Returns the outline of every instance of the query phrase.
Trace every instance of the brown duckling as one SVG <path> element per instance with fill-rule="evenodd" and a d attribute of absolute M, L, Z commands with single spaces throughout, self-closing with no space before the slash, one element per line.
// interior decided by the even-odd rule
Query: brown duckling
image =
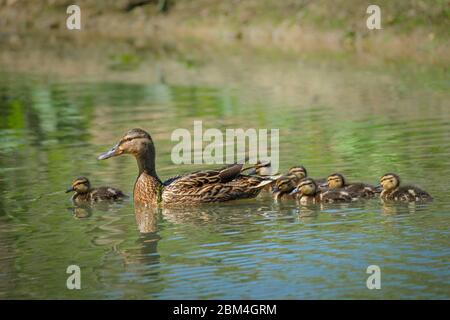
<path fill-rule="evenodd" d="M 336 190 L 330 189 L 325 191 L 321 191 L 316 183 L 313 179 L 309 178 L 305 178 L 300 181 L 295 189 L 290 193 L 296 196 L 297 200 L 302 204 L 326 203 L 345 202 L 350 202 L 354 200 L 350 193 L 344 190 Z"/>
<path fill-rule="evenodd" d="M 301 180 L 309 176 L 308 175 L 306 168 L 304 166 L 298 165 L 300 166 L 295 166 L 289 169 L 288 174 L 289 175 L 294 175 L 296 178 L 296 184 Z M 312 178 L 318 185 L 323 183 L 326 182 L 326 178 L 322 178 L 316 179 L 317 178 Z"/>
<path fill-rule="evenodd" d="M 93 202 L 118 200 L 123 199 L 127 197 L 123 192 L 115 188 L 107 187 L 91 188 L 90 181 L 84 177 L 80 177 L 74 180 L 70 188 L 66 190 L 66 193 L 74 191 L 75 193 L 72 197 L 72 201 L 76 204 L 80 204 L 89 202 Z"/>
<path fill-rule="evenodd" d="M 272 190 L 272 195 L 275 200 L 294 199 L 295 199 L 295 195 L 291 195 L 290 193 L 295 189 L 295 183 L 296 177 L 292 175 L 285 175 L 280 177 L 273 183 Z"/>
<path fill-rule="evenodd" d="M 380 183 L 383 189 L 380 195 L 380 199 L 389 201 L 412 202 L 421 202 L 434 200 L 433 199 L 430 194 L 423 190 L 415 186 L 400 186 L 400 178 L 397 174 L 393 173 L 387 173 L 380 178 Z"/>
<path fill-rule="evenodd" d="M 287 174 L 280 177 L 277 181 L 273 183 L 272 191 L 274 198 L 278 200 L 283 199 L 291 199 L 296 198 L 295 195 L 290 195 L 290 193 L 301 180 L 307 177 L 307 171 L 305 167 L 301 165 L 290 167 Z M 321 181 L 325 181 L 322 178 Z"/>
<path fill-rule="evenodd" d="M 134 187 L 134 202 L 153 206 L 161 203 L 166 206 L 171 205 L 177 206 L 191 204 L 218 202 L 256 197 L 264 186 L 272 182 L 273 178 L 269 177 L 251 176 L 240 174 L 244 164 L 235 164 L 216 170 L 205 170 L 174 177 L 165 182 L 161 181 L 156 172 L 155 163 L 155 148 L 151 136 L 144 130 L 138 128 L 128 131 L 113 148 L 99 156 L 99 161 L 124 154 L 130 154 L 136 158 L 139 170 Z"/>
<path fill-rule="evenodd" d="M 375 196 L 381 192 L 381 190 L 375 186 L 363 183 L 348 183 L 342 174 L 338 173 L 335 173 L 328 176 L 326 184 L 322 184 L 322 187 L 326 186 L 330 189 L 342 189 L 350 194 L 354 197 L 363 198 L 371 198 Z"/>
<path fill-rule="evenodd" d="M 256 164 L 248 167 L 241 170 L 241 173 L 244 173 L 246 170 L 248 175 L 255 175 L 264 177 L 268 177 L 273 175 L 272 170 L 271 163 L 270 161 L 262 162 L 258 160 Z M 270 192 L 272 187 L 272 183 L 268 183 L 270 184 L 265 185 L 263 189 L 260 191 Z"/>
<path fill-rule="evenodd" d="M 290 176 L 294 176 L 296 184 L 301 180 L 307 177 L 307 171 L 305 167 L 300 165 L 299 166 L 295 166 L 290 168 L 288 171 L 287 175 Z"/>
<path fill-rule="evenodd" d="M 268 176 L 272 176 L 273 175 L 272 170 L 271 163 L 270 161 L 262 162 L 259 159 L 256 164 L 256 165 L 251 166 L 242 170 L 241 172 L 243 172 L 250 169 L 251 170 L 247 173 L 250 175 Z"/>

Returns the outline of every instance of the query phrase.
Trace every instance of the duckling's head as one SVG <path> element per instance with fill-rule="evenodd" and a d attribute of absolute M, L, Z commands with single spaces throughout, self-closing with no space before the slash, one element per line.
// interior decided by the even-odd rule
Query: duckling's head
<path fill-rule="evenodd" d="M 90 183 L 88 179 L 84 177 L 79 177 L 73 181 L 71 187 L 66 190 L 66 193 L 74 191 L 75 192 L 79 194 L 81 194 L 89 192 L 90 188 L 91 188 Z"/>
<path fill-rule="evenodd" d="M 345 186 L 345 179 L 343 175 L 339 173 L 335 173 L 330 175 L 327 177 L 327 184 L 330 189 L 341 188 Z"/>
<path fill-rule="evenodd" d="M 149 134 L 145 131 L 139 128 L 135 128 L 127 132 L 120 140 L 117 144 L 108 151 L 103 153 L 98 156 L 98 160 L 102 160 L 117 156 L 124 154 L 130 154 L 136 157 L 138 157 L 149 151 L 149 147 L 154 154 L 154 149 L 153 142 Z"/>
<path fill-rule="evenodd" d="M 384 190 L 388 190 L 386 191 L 392 190 L 396 188 L 400 185 L 400 178 L 397 174 L 393 173 L 386 173 L 388 174 L 384 174 L 380 179 L 380 183 Z"/>
<path fill-rule="evenodd" d="M 295 175 L 295 177 L 299 180 L 306 178 L 307 174 L 306 168 L 302 166 L 295 166 L 291 168 L 290 168 L 288 172 L 290 176 L 291 175 Z"/>
<path fill-rule="evenodd" d="M 292 191 L 295 187 L 294 183 L 293 183 L 292 179 L 296 177 L 293 176 L 282 176 L 276 180 L 272 190 L 275 193 L 279 193 L 277 192 L 284 193 L 288 193 Z"/>
<path fill-rule="evenodd" d="M 270 161 L 264 162 L 262 162 L 258 160 L 257 164 L 255 168 L 255 172 L 257 175 L 264 176 L 268 176 L 272 175 L 272 170 L 271 163 Z"/>
<path fill-rule="evenodd" d="M 292 194 L 296 193 L 300 193 L 301 195 L 312 196 L 316 194 L 317 192 L 317 185 L 315 181 L 313 179 L 309 178 L 305 178 L 300 181 L 295 189 L 291 192 Z"/>

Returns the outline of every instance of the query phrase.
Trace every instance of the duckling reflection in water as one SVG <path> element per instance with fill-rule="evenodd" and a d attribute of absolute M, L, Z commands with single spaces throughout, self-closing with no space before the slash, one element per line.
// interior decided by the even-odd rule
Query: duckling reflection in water
<path fill-rule="evenodd" d="M 71 199 L 74 204 L 80 204 L 93 203 L 101 201 L 111 201 L 124 199 L 128 197 L 121 191 L 117 189 L 110 187 L 106 187 L 92 188 L 90 183 L 88 179 L 84 177 L 79 177 L 73 181 L 71 187 L 66 190 L 66 193 L 75 192 Z"/>
<path fill-rule="evenodd" d="M 374 197 L 382 191 L 375 186 L 363 183 L 357 182 L 359 183 L 348 183 L 342 174 L 338 173 L 335 173 L 328 176 L 326 184 L 322 184 L 321 187 L 325 186 L 331 189 L 337 190 L 340 189 L 349 193 L 354 197 L 363 198 L 370 198 Z"/>
<path fill-rule="evenodd" d="M 400 178 L 397 174 L 393 173 L 387 173 L 380 178 L 380 183 L 383 189 L 379 197 L 384 201 L 412 202 L 422 202 L 434 200 L 433 199 L 430 194 L 423 190 L 415 186 L 400 186 Z"/>
<path fill-rule="evenodd" d="M 342 190 L 331 190 L 321 191 L 318 187 L 317 183 L 313 179 L 309 178 L 306 178 L 301 180 L 295 189 L 290 194 L 295 195 L 300 204 L 328 203 L 341 202 L 350 202 L 355 199 L 346 191 Z"/>
<path fill-rule="evenodd" d="M 401 202 L 387 201 L 383 201 L 381 208 L 381 212 L 385 215 L 392 215 L 411 214 L 415 214 L 416 212 L 421 210 L 421 209 L 426 211 L 426 208 L 422 208 L 418 210 L 416 206 L 417 202 Z"/>
<path fill-rule="evenodd" d="M 80 219 L 84 219 L 90 217 L 92 214 L 92 208 L 88 206 L 77 206 L 69 209 L 72 213 L 75 218 Z"/>

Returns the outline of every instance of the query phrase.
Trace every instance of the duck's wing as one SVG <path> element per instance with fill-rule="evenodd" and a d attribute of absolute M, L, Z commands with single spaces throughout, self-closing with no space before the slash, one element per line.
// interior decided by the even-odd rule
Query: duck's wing
<path fill-rule="evenodd" d="M 184 176 L 185 175 L 178 175 L 171 177 L 166 180 L 163 182 L 163 186 L 167 186 L 171 184 L 173 182 Z"/>
<path fill-rule="evenodd" d="M 256 176 L 252 176 L 240 175 L 243 164 L 235 164 L 216 170 L 210 170 L 200 171 L 185 175 L 173 181 L 165 187 L 162 196 L 165 203 L 181 204 L 189 202 L 221 202 L 236 199 L 255 197 L 264 186 L 272 181 L 273 179 Z"/>
<path fill-rule="evenodd" d="M 187 181 L 191 181 L 191 182 L 195 180 L 207 183 L 208 180 L 212 182 L 216 181 L 216 176 L 220 178 L 223 182 L 231 180 L 239 175 L 242 170 L 243 164 L 232 164 L 216 170 L 210 170 L 196 171 L 191 173 L 178 175 L 169 178 L 163 182 L 163 186 L 167 186 L 171 184 L 175 181 L 179 180 L 183 178 Z M 181 183 L 185 183 L 182 180 Z"/>

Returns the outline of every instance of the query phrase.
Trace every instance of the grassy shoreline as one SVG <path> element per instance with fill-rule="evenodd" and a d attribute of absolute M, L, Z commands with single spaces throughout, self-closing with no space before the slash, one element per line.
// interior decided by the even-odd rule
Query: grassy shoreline
<path fill-rule="evenodd" d="M 156 3 L 138 7 L 127 13 L 122 8 L 131 1 L 109 1 L 95 2 L 84 0 L 78 2 L 82 11 L 82 31 L 68 31 L 65 26 L 67 1 L 53 0 L 38 2 L 28 2 L 9 0 L 0 4 L 2 18 L 2 28 L 0 40 L 0 48 L 5 52 L 15 53 L 26 50 L 30 52 L 46 48 L 50 51 L 56 51 L 71 43 L 80 50 L 87 46 L 93 47 L 98 43 L 106 43 L 113 49 L 125 45 L 137 51 L 154 51 L 158 55 L 174 49 L 178 51 L 203 50 L 206 56 L 213 50 L 220 50 L 224 47 L 245 47 L 249 50 L 274 51 L 295 55 L 302 59 L 325 60 L 342 60 L 365 65 L 414 64 L 447 69 L 450 64 L 449 45 L 449 2 L 436 0 L 426 5 L 413 0 L 407 6 L 401 1 L 394 5 L 386 1 L 381 1 L 383 29 L 370 31 L 365 27 L 367 2 L 363 1 L 286 1 L 280 4 L 265 0 L 232 1 L 224 2 L 202 0 L 191 2 L 183 0 L 172 0 L 167 14 L 159 13 Z"/>

